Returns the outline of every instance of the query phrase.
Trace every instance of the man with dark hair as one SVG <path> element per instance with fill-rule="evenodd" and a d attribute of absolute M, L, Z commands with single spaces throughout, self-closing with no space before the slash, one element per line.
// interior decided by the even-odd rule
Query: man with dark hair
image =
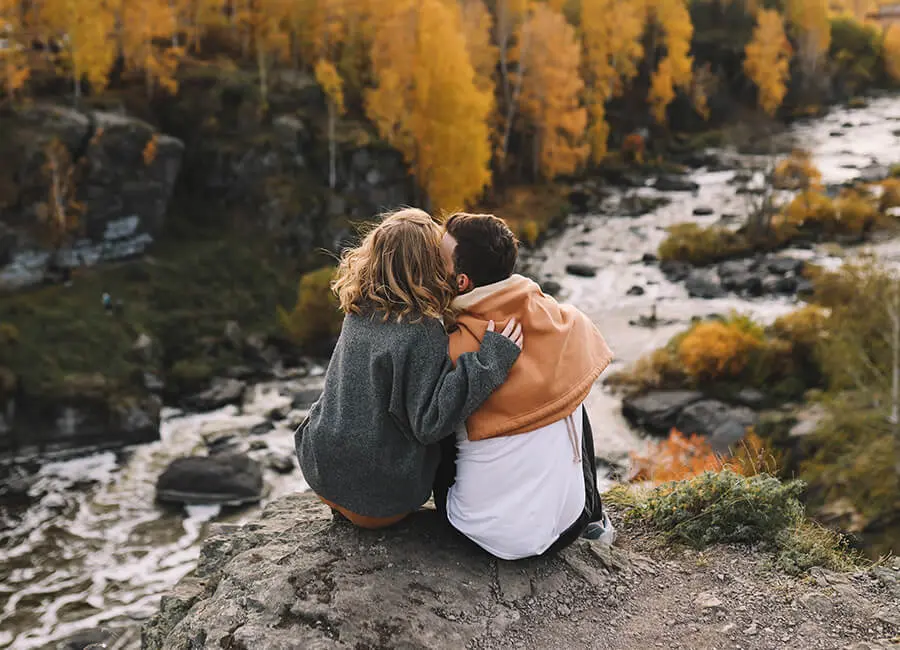
<path fill-rule="evenodd" d="M 444 224 L 446 235 L 443 243 L 445 247 L 452 242 L 452 254 L 455 271 L 466 276 L 473 286 L 485 286 L 508 279 L 513 273 L 517 261 L 518 243 L 515 236 L 503 220 L 491 215 L 455 213 Z"/>
<path fill-rule="evenodd" d="M 506 382 L 467 420 L 463 428 L 443 446 L 444 457 L 435 486 L 435 503 L 454 527 L 495 556 L 508 560 L 550 553 L 572 542 L 581 534 L 610 541 L 615 533 L 603 513 L 596 485 L 596 468 L 590 424 L 583 403 L 595 381 L 611 361 L 612 353 L 598 330 L 585 314 L 542 293 L 538 284 L 514 272 L 518 249 L 517 239 L 504 221 L 492 215 L 456 213 L 447 220 L 441 249 L 459 294 L 454 303 L 459 313 L 450 334 L 449 354 L 454 360 L 469 349 L 477 349 L 491 319 L 500 324 L 514 317 L 520 321 L 528 340 Z"/>

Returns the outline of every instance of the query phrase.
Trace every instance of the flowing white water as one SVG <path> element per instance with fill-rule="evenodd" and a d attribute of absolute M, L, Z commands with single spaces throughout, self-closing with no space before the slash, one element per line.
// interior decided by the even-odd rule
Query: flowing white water
<path fill-rule="evenodd" d="M 300 385 L 295 382 L 274 382 L 254 388 L 247 404 L 200 415 L 166 414 L 160 441 L 117 454 L 108 452 L 43 465 L 30 492 L 43 497 L 23 512 L 0 511 L 0 649 L 31 650 L 90 627 L 132 625 L 154 612 L 162 594 L 193 567 L 207 523 L 214 520 L 240 521 L 255 515 L 257 507 L 231 513 L 215 507 L 163 508 L 154 503 L 155 479 L 173 458 L 204 450 L 203 435 L 230 430 L 245 431 L 261 421 L 262 415 L 283 404 Z M 743 214 L 744 202 L 728 182 L 734 172 L 699 172 L 691 175 L 700 186 L 698 193 L 668 193 L 674 202 L 639 218 L 601 216 L 573 219 L 573 226 L 544 246 L 541 276 L 550 275 L 562 285 L 562 298 L 577 305 L 596 321 L 618 356 L 613 368 L 621 367 L 663 344 L 694 317 L 737 310 L 767 322 L 797 306 L 791 298 L 745 300 L 734 296 L 713 300 L 690 299 L 685 289 L 666 280 L 657 267 L 640 263 L 644 253 L 655 253 L 668 225 L 689 219 L 711 224 L 723 214 Z M 860 110 L 840 110 L 792 128 L 799 144 L 811 150 L 827 184 L 851 180 L 872 163 L 887 165 L 900 161 L 900 98 L 881 98 Z M 642 444 L 622 418 L 617 398 L 598 388 L 589 401 L 598 454 L 615 460 Z M 267 472 L 268 499 L 307 487 L 298 471 L 285 476 Z M 271 450 L 292 453 L 292 429 L 286 422 L 253 439 L 263 439 Z M 658 317 L 676 322 L 653 329 L 631 326 L 629 322 L 649 313 L 655 303 Z M 595 278 L 566 276 L 564 266 L 571 262 L 584 262 L 599 267 Z M 894 241 L 873 246 L 875 252 L 900 268 L 900 242 Z M 825 261 L 825 252 L 797 250 L 788 253 Z M 692 217 L 694 207 L 710 207 L 716 212 L 711 217 Z M 640 285 L 646 292 L 639 296 L 625 295 L 632 285 Z M 654 196 L 655 190 L 648 188 L 639 191 Z"/>

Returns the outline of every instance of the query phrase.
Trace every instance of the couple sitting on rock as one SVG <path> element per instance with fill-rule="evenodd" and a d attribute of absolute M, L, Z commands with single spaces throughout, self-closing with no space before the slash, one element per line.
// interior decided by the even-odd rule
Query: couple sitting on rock
<path fill-rule="evenodd" d="M 346 318 L 326 375 L 324 392 L 296 433 L 296 447 L 303 474 L 311 489 L 336 512 L 362 528 L 380 528 L 399 522 L 434 495 L 437 510 L 458 530 L 496 557 L 510 560 L 539 555 L 564 547 L 582 535 L 609 540 L 614 532 L 600 505 L 591 429 L 583 401 L 613 355 L 600 333 L 586 315 L 543 294 L 536 283 L 513 272 L 517 257 L 516 237 L 502 220 L 490 215 L 455 214 L 441 227 L 423 210 L 404 209 L 386 216 L 357 247 L 344 253 L 334 285 Z"/>

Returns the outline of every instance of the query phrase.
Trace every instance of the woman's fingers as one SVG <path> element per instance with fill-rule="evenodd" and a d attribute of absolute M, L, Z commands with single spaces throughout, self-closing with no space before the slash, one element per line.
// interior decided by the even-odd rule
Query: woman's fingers
<path fill-rule="evenodd" d="M 516 319 L 513 316 L 508 322 L 506 326 L 502 332 L 502 335 L 508 338 L 512 338 L 512 335 L 515 330 L 517 323 Z"/>
<path fill-rule="evenodd" d="M 521 349 L 524 341 L 524 336 L 521 325 L 515 318 L 511 318 L 501 333 L 501 335 L 509 339 Z M 486 331 L 491 332 L 495 332 L 495 321 L 489 320 Z"/>

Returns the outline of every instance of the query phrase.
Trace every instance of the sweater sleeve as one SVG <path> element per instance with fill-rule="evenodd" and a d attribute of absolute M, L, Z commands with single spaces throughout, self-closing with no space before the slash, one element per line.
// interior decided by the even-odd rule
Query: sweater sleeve
<path fill-rule="evenodd" d="M 440 327 L 426 326 L 424 334 L 410 350 L 407 362 L 402 371 L 403 378 L 399 386 L 395 376 L 394 390 L 402 389 L 402 399 L 392 399 L 391 409 L 394 416 L 408 421 L 413 436 L 424 445 L 434 443 L 450 434 L 487 400 L 491 393 L 504 382 L 520 351 L 510 339 L 495 333 L 487 333 L 478 351 L 462 354 L 454 367 L 448 355 L 446 335 Z"/>

